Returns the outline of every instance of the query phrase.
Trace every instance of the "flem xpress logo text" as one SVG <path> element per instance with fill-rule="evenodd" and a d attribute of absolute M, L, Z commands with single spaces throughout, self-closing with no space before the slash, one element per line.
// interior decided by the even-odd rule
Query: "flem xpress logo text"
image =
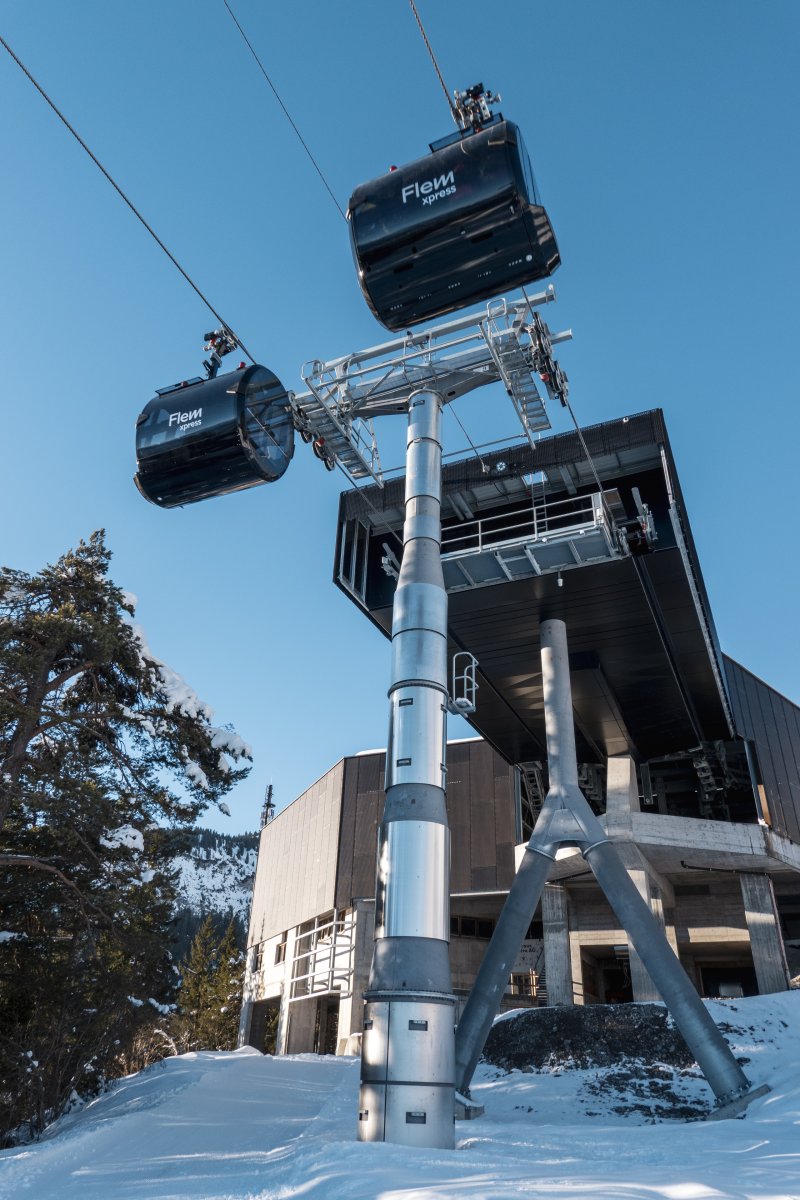
<path fill-rule="evenodd" d="M 411 196 L 421 200 L 423 205 L 431 205 L 436 201 L 452 194 L 457 190 L 454 179 L 454 173 L 452 170 L 447 173 L 435 178 L 426 180 L 421 183 L 415 182 L 404 187 L 402 191 L 403 204 L 407 204 Z"/>
<path fill-rule="evenodd" d="M 202 407 L 191 411 L 183 412 L 175 412 L 170 414 L 168 423 L 169 427 L 177 426 L 179 432 L 184 432 L 189 429 L 197 427 L 202 424 Z"/>

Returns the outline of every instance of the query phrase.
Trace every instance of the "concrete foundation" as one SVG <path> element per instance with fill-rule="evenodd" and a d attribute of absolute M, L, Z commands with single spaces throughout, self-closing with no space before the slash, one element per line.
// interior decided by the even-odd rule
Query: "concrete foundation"
<path fill-rule="evenodd" d="M 374 940 L 375 906 L 373 901 L 357 900 L 354 904 L 353 969 L 350 994 L 340 999 L 337 1054 L 359 1054 L 363 1027 L 364 993 L 367 987 Z"/>

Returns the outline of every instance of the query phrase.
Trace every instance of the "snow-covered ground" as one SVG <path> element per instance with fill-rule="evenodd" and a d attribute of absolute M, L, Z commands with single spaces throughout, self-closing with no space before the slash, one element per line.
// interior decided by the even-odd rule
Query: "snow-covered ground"
<path fill-rule="evenodd" d="M 1 1200 L 375 1200 L 498 1200 L 509 1197 L 569 1200 L 797 1200 L 800 1196 L 800 992 L 709 1005 L 756 1085 L 768 1081 L 773 1091 L 753 1103 L 744 1119 L 716 1122 L 647 1121 L 640 1111 L 628 1117 L 611 1111 L 619 1102 L 597 1086 L 601 1071 L 502 1074 L 481 1066 L 472 1093 L 487 1108 L 484 1119 L 458 1125 L 455 1151 L 423 1151 L 354 1141 L 359 1066 L 355 1059 L 299 1056 L 274 1060 L 251 1050 L 185 1055 L 125 1079 L 81 1111 L 62 1118 L 41 1143 L 0 1153 Z M 697 1102 L 711 1098 L 705 1083 L 688 1077 L 683 1085 Z"/>

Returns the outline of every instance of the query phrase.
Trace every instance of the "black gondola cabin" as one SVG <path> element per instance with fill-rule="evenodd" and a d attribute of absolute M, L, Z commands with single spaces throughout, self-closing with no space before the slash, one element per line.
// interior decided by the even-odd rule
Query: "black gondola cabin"
<path fill-rule="evenodd" d="M 137 472 L 134 482 L 144 497 L 161 507 L 171 508 L 280 479 L 288 466 L 294 451 L 294 428 L 288 394 L 274 374 L 263 366 L 255 365 L 209 379 L 192 379 L 158 391 L 137 419 L 136 434 Z"/>
<path fill-rule="evenodd" d="M 401 330 L 551 275 L 561 262 L 553 229 L 538 194 L 529 159 L 517 126 L 498 115 L 480 131 L 464 130 L 431 145 L 432 154 L 355 188 L 348 209 L 351 240 L 362 291 L 375 317 L 391 331 Z"/>

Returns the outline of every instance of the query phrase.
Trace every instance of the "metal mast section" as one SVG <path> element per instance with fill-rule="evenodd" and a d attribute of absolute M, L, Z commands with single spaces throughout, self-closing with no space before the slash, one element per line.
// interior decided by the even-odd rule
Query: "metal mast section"
<path fill-rule="evenodd" d="M 550 788 L 480 969 L 457 1031 L 457 1084 L 462 1090 L 468 1087 L 514 961 L 539 900 L 558 846 L 566 844 L 577 845 L 631 940 L 720 1104 L 720 1115 L 732 1115 L 768 1088 L 751 1092 L 749 1082 L 673 952 L 660 925 L 629 876 L 622 861 L 579 788 L 566 629 L 563 620 L 543 620 L 540 627 L 543 690 Z"/>
<path fill-rule="evenodd" d="M 550 425 L 534 376 L 545 376 L 549 396 L 563 399 L 567 382 L 550 355 L 554 339 L 532 306 L 555 298 L 550 288 L 529 302 L 495 303 L 485 311 L 325 364 L 313 361 L 303 372 L 311 391 L 291 398 L 300 431 L 356 477 L 382 480 L 370 417 L 406 411 L 408 416 L 403 554 L 393 606 L 390 723 L 386 770 L 386 803 L 378 843 L 375 946 L 365 1006 L 358 1132 L 359 1140 L 452 1148 L 454 1141 L 455 1032 L 449 957 L 450 840 L 445 803 L 447 706 L 465 714 L 474 708 L 474 665 L 463 670 L 464 694 L 449 698 L 447 650 L 447 600 L 441 564 L 441 426 L 444 403 L 488 382 L 503 381 L 528 436 Z"/>
<path fill-rule="evenodd" d="M 358 1139 L 444 1147 L 454 1145 L 454 1010 L 449 961 L 449 906 L 450 840 L 445 803 L 447 680 L 447 601 L 440 558 L 441 428 L 442 400 L 433 390 L 410 395 L 403 555 L 393 607 L 390 724 L 386 765 L 386 804 L 379 833 L 374 954 L 365 1005 Z"/>

